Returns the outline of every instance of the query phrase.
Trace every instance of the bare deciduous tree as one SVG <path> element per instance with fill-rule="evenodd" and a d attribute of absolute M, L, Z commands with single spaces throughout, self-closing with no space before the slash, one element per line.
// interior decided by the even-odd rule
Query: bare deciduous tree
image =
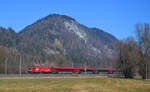
<path fill-rule="evenodd" d="M 137 68 L 138 60 L 138 47 L 136 43 L 132 37 L 130 37 L 123 41 L 120 41 L 119 50 L 120 51 L 119 54 L 119 61 L 121 70 L 123 73 L 126 79 L 127 78 L 133 78 L 135 76 Z"/>
<path fill-rule="evenodd" d="M 148 72 L 150 68 L 149 69 L 150 63 L 149 59 L 150 61 L 150 29 L 149 24 L 143 24 L 145 25 L 141 24 L 137 24 L 136 27 L 136 31 L 138 40 L 138 44 L 140 48 L 141 59 L 140 60 L 139 65 L 140 69 L 140 73 L 143 79 L 145 79 L 149 76 L 149 72 Z"/>

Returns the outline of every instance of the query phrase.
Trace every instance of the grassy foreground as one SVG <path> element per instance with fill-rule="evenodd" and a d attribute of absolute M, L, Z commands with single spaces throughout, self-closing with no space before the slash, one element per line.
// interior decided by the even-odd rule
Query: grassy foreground
<path fill-rule="evenodd" d="M 36 78 L 38 79 L 0 79 L 0 92 L 150 92 L 150 80 L 141 80 L 127 79 L 109 78 L 38 78 L 40 79 Z"/>

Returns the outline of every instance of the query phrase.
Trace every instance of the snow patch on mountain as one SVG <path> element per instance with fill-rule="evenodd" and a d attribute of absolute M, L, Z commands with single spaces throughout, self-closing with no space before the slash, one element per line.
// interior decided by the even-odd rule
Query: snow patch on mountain
<path fill-rule="evenodd" d="M 102 52 L 100 50 L 95 47 L 90 48 L 95 52 L 100 54 Z"/>
<path fill-rule="evenodd" d="M 86 37 L 87 39 L 86 35 L 87 36 L 85 32 L 77 27 L 76 23 L 72 21 L 73 22 L 69 22 L 65 21 L 64 23 L 66 27 L 67 28 L 71 31 L 72 31 L 78 36 L 82 39 L 85 40 L 86 43 Z"/>

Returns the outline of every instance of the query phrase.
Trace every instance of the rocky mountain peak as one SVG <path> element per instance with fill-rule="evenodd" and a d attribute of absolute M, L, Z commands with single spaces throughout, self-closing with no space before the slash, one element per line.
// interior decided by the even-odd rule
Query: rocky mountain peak
<path fill-rule="evenodd" d="M 69 16 L 56 14 L 52 14 L 47 16 L 24 28 L 23 30 L 16 34 L 17 36 L 15 42 L 13 41 L 14 44 L 16 41 L 16 44 L 12 46 L 16 46 L 17 50 L 16 52 L 20 52 L 24 55 L 30 56 L 30 58 L 37 56 L 38 57 L 44 62 L 47 61 L 52 62 L 50 61 L 55 61 L 56 63 L 60 63 L 60 61 L 66 62 L 64 63 L 66 64 L 72 62 L 95 62 L 99 63 L 102 62 L 104 56 L 108 59 L 112 58 L 116 55 L 115 46 L 114 44 L 117 40 L 114 36 L 97 28 L 89 28 L 83 25 L 82 25 Z"/>

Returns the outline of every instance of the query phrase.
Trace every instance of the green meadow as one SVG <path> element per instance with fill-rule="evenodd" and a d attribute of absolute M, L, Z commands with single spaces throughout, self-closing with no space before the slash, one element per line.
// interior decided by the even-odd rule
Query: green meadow
<path fill-rule="evenodd" d="M 6 79 L 0 79 L 0 92 L 150 92 L 150 80 L 131 79 L 110 78 L 105 78 L 101 77 L 103 78 L 34 78 L 24 78 Z"/>

